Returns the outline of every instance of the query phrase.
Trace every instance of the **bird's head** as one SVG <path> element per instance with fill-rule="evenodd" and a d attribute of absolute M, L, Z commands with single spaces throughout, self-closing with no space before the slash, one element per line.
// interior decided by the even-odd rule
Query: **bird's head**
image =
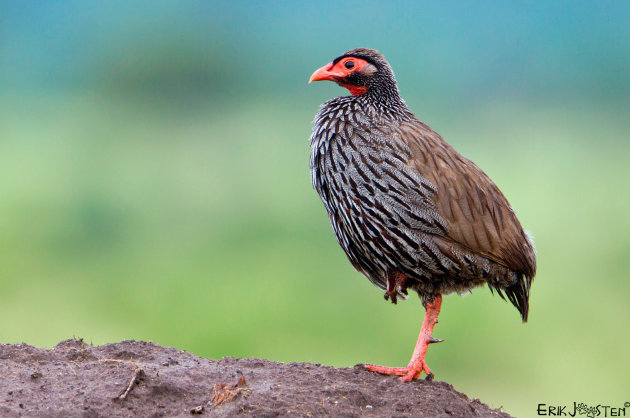
<path fill-rule="evenodd" d="M 375 50 L 364 48 L 357 48 L 348 51 L 317 70 L 310 76 L 309 83 L 315 81 L 328 80 L 333 81 L 349 90 L 352 95 L 357 96 L 362 95 L 368 92 L 383 93 L 391 93 L 392 89 L 397 95 L 397 90 L 396 83 L 393 72 L 390 66 L 383 56 Z"/>

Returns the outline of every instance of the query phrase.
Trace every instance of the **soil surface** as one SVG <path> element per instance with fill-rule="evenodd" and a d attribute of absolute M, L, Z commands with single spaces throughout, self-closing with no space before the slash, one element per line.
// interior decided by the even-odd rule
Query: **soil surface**
<path fill-rule="evenodd" d="M 24 344 L 0 344 L 0 416 L 83 416 L 87 417 L 120 416 L 166 417 L 199 415 L 212 416 L 304 416 L 489 417 L 510 417 L 505 412 L 491 409 L 477 399 L 472 400 L 446 383 L 421 380 L 403 384 L 399 378 L 384 376 L 365 371 L 360 366 L 340 369 L 305 363 L 280 363 L 257 359 L 240 359 L 227 357 L 220 360 L 205 359 L 186 352 L 147 342 L 126 341 L 100 346 L 91 346 L 79 340 L 66 340 L 51 349 L 40 349 Z"/>

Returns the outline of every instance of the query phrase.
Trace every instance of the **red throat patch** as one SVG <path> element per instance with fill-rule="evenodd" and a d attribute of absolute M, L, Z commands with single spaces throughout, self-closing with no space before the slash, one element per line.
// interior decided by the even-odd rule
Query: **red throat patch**
<path fill-rule="evenodd" d="M 367 92 L 367 87 L 363 86 L 356 86 L 348 84 L 339 83 L 341 86 L 347 88 L 353 96 L 356 96 L 361 95 Z"/>

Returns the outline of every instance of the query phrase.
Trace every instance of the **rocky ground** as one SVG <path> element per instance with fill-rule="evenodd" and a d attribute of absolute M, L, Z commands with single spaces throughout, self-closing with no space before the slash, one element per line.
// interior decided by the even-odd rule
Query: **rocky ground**
<path fill-rule="evenodd" d="M 204 359 L 186 352 L 146 342 L 128 341 L 100 346 L 91 346 L 79 340 L 66 340 L 51 349 L 40 349 L 24 344 L 0 344 L 0 416 L 83 416 L 87 417 L 118 416 L 168 417 L 197 415 L 216 416 L 315 416 L 480 417 L 510 417 L 505 412 L 491 409 L 477 399 L 472 400 L 446 383 L 421 381 L 403 383 L 397 378 L 370 373 L 358 367 L 341 369 L 305 363 L 280 363 L 257 359 L 240 359 L 227 357 L 220 360 Z"/>

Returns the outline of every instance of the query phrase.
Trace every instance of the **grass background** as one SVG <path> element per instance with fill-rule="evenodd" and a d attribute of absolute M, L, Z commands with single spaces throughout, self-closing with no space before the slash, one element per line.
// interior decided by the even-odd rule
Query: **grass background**
<path fill-rule="evenodd" d="M 394 307 L 382 301 L 382 292 L 353 270 L 335 241 L 323 208 L 311 186 L 308 165 L 310 124 L 320 102 L 344 92 L 332 83 L 305 84 L 310 73 L 346 49 L 361 45 L 379 48 L 394 66 L 403 95 L 414 112 L 490 175 L 508 197 L 524 226 L 533 232 L 538 250 L 538 273 L 533 284 L 529 323 L 522 325 L 515 309 L 483 289 L 446 298 L 435 335 L 447 341 L 430 349 L 428 361 L 437 376 L 469 395 L 519 416 L 535 416 L 538 403 L 571 405 L 573 401 L 618 406 L 629 400 L 630 239 L 629 42 L 628 8 L 625 3 L 483 4 L 476 5 L 356 2 L 302 6 L 289 3 L 151 2 L 93 4 L 69 1 L 52 3 L 0 2 L 0 234 L 0 341 L 49 347 L 74 335 L 98 344 L 128 339 L 149 340 L 215 358 L 227 355 L 348 366 L 362 362 L 399 366 L 408 362 L 424 313 L 416 296 Z"/>

